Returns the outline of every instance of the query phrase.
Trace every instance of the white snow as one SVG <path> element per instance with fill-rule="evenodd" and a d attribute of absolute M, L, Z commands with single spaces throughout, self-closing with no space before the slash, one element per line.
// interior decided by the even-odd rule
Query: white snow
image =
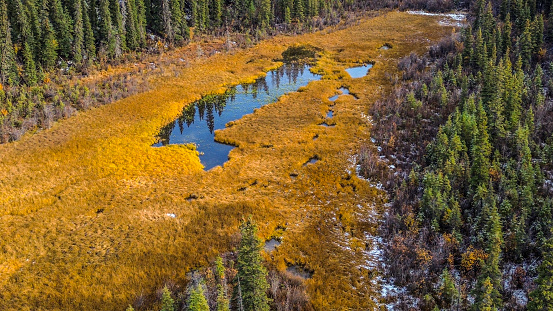
<path fill-rule="evenodd" d="M 451 13 L 447 14 L 441 13 L 433 13 L 422 11 L 407 11 L 408 14 L 416 15 L 429 16 L 436 16 L 445 17 L 458 21 L 463 21 L 467 18 L 465 14 L 457 13 Z"/>

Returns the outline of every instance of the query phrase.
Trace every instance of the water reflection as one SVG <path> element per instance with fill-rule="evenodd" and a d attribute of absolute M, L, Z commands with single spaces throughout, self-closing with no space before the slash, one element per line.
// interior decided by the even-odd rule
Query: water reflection
<path fill-rule="evenodd" d="M 154 146 L 159 147 L 171 144 L 182 144 L 195 143 L 200 154 L 200 160 L 207 170 L 228 161 L 228 153 L 234 147 L 218 143 L 213 140 L 215 130 L 224 128 L 226 123 L 239 119 L 246 114 L 252 113 L 255 108 L 259 108 L 269 103 L 276 102 L 279 97 L 289 92 L 295 91 L 299 88 L 306 85 L 311 81 L 319 80 L 320 76 L 312 74 L 309 70 L 309 66 L 301 64 L 286 64 L 276 70 L 270 71 L 265 78 L 261 78 L 250 84 L 243 84 L 227 90 L 224 94 L 208 95 L 184 108 L 181 115 L 173 122 L 162 128 L 159 134 L 159 141 Z"/>

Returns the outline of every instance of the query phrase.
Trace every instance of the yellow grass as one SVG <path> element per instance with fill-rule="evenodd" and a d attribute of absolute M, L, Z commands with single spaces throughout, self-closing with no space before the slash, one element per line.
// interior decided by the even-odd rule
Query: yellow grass
<path fill-rule="evenodd" d="M 314 271 L 313 279 L 307 280 L 308 293 L 317 310 L 352 310 L 372 308 L 375 289 L 370 287 L 371 272 L 364 268 L 365 232 L 374 232 L 375 226 L 366 216 L 372 208 L 381 206 L 383 198 L 376 189 L 347 171 L 353 167 L 347 160 L 370 135 L 370 124 L 362 113 L 390 87 L 385 73 L 394 73 L 397 59 L 412 52 L 422 53 L 432 43 L 453 30 L 438 26 L 436 18 L 391 12 L 377 17 L 364 19 L 354 26 L 295 37 L 283 36 L 264 41 L 247 50 L 191 60 L 178 77 L 163 77 L 154 82 L 154 90 L 85 112 L 56 124 L 52 129 L 23 137 L 21 141 L 0 146 L 0 310 L 122 310 L 140 294 L 149 294 L 169 280 L 183 283 L 189 270 L 209 263 L 217 254 L 233 247 L 239 222 L 244 215 L 253 214 L 266 238 L 271 236 L 278 225 L 286 226 L 283 244 L 268 258 L 273 266 L 283 269 L 290 264 L 302 264 Z M 232 127 L 216 132 L 216 139 L 240 146 L 230 153 L 231 160 L 223 166 L 204 173 L 195 151 L 185 146 L 151 147 L 160 128 L 178 116 L 184 106 L 206 94 L 224 90 L 224 86 L 250 81 L 279 64 L 274 62 L 288 46 L 296 43 L 308 43 L 325 50 L 314 71 L 325 75 L 321 81 L 311 83 L 305 88 L 236 121 Z M 347 86 L 359 99 L 349 96 L 339 97 L 334 108 L 333 127 L 319 127 L 330 104 L 328 100 L 340 86 Z M 376 63 L 369 76 L 353 80 L 342 70 L 350 64 L 369 61 Z M 322 160 L 314 164 L 303 166 L 314 154 Z M 189 53 L 194 46 L 172 53 L 176 57 Z M 377 49 L 387 42 L 394 48 L 384 51 Z M 191 195 L 198 196 L 197 200 L 185 200 Z M 177 218 L 167 217 L 165 213 L 175 213 Z"/>

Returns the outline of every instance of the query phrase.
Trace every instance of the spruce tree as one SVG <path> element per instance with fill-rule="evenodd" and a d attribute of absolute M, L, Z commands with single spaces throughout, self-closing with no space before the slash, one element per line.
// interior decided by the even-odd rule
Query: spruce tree
<path fill-rule="evenodd" d="M 175 308 L 174 303 L 175 305 L 174 300 L 171 296 L 171 293 L 167 287 L 168 286 L 165 286 L 162 293 L 162 304 L 161 311 L 174 311 Z"/>
<path fill-rule="evenodd" d="M 92 24 L 90 20 L 90 6 L 86 4 L 86 0 L 82 0 L 83 20 L 84 43 L 86 59 L 90 62 L 95 56 L 96 50 L 94 34 L 92 27 Z M 96 7 L 94 7 L 93 11 L 96 11 Z"/>
<path fill-rule="evenodd" d="M 134 0 L 136 1 L 137 21 L 136 28 L 138 32 L 138 38 L 139 38 L 138 42 L 140 47 L 141 47 L 145 46 L 146 42 L 146 27 L 147 23 L 146 12 L 146 8 L 144 0 Z"/>
<path fill-rule="evenodd" d="M 8 19 L 7 10 L 7 6 L 5 0 L 0 0 L 0 83 L 3 84 L 15 85 L 18 81 L 18 72 L 15 54 L 15 52 L 12 41 L 10 24 Z"/>
<path fill-rule="evenodd" d="M 119 58 L 126 49 L 125 27 L 123 21 L 123 15 L 121 11 L 121 4 L 120 0 L 110 0 L 110 9 L 112 14 L 111 18 L 113 23 L 114 37 L 114 44 L 115 42 L 114 51 L 114 56 Z"/>
<path fill-rule="evenodd" d="M 73 50 L 72 45 L 73 38 L 72 37 L 71 24 L 71 20 L 67 13 L 64 9 L 62 4 L 60 0 L 50 0 L 49 5 L 50 21 L 51 21 L 57 35 L 55 36 L 59 46 L 59 55 L 65 58 L 70 58 Z"/>
<path fill-rule="evenodd" d="M 527 21 L 521 34 L 518 40 L 519 48 L 519 57 L 521 58 L 523 67 L 526 68 L 530 65 L 532 57 L 533 45 L 532 38 L 531 29 L 529 21 Z"/>
<path fill-rule="evenodd" d="M 74 0 L 74 31 L 73 54 L 73 58 L 76 63 L 81 63 L 84 57 L 85 52 L 84 31 L 83 11 L 82 0 Z"/>
<path fill-rule="evenodd" d="M 206 299 L 204 292 L 203 286 L 201 284 L 197 284 L 192 290 L 189 297 L 188 302 L 188 311 L 209 311 L 209 306 Z"/>
<path fill-rule="evenodd" d="M 24 71 L 24 78 L 27 85 L 31 86 L 35 85 L 38 81 L 38 77 L 36 65 L 32 51 L 29 43 L 25 41 L 23 48 Z"/>
<path fill-rule="evenodd" d="M 240 287 L 244 311 L 269 311 L 269 300 L 266 293 L 269 287 L 268 283 L 266 279 L 267 275 L 267 271 L 263 265 L 261 256 L 262 244 L 261 240 L 256 236 L 257 232 L 257 227 L 250 217 L 240 226 L 241 234 L 241 240 L 238 252 L 238 257 L 237 266 L 238 272 L 237 277 Z"/>
<path fill-rule="evenodd" d="M 100 0 L 99 5 L 99 32 L 98 39 L 100 43 L 100 47 L 107 56 L 111 57 L 115 56 L 116 48 L 116 40 L 114 30 L 112 24 L 110 8 L 110 0 Z"/>
<path fill-rule="evenodd" d="M 537 284 L 537 288 L 530 293 L 530 300 L 528 304 L 528 310 L 531 311 L 553 310 L 553 238 L 548 239 L 543 248 L 543 259 L 538 269 L 538 277 L 535 283 Z"/>
<path fill-rule="evenodd" d="M 55 67 L 57 59 L 57 39 L 56 41 L 54 30 L 47 16 L 46 15 L 42 22 L 43 24 L 43 36 L 41 44 L 41 61 L 42 65 L 45 70 L 50 70 Z"/>
<path fill-rule="evenodd" d="M 230 311 L 229 305 L 229 301 L 227 297 L 225 270 L 222 259 L 221 257 L 217 257 L 215 264 L 216 264 L 215 269 L 215 273 L 217 284 L 217 311 Z"/>
<path fill-rule="evenodd" d="M 162 10 L 161 14 L 162 16 L 162 20 L 163 32 L 165 36 L 165 37 L 169 42 L 173 42 L 174 38 L 173 24 L 172 20 L 171 11 L 169 0 L 161 0 Z"/>

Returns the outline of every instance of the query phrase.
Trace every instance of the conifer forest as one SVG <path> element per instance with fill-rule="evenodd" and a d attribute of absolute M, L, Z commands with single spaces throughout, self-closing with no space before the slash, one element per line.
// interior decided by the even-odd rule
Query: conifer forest
<path fill-rule="evenodd" d="M 0 0 L 0 310 L 288 311 L 349 310 L 553 310 L 553 0 Z"/>

